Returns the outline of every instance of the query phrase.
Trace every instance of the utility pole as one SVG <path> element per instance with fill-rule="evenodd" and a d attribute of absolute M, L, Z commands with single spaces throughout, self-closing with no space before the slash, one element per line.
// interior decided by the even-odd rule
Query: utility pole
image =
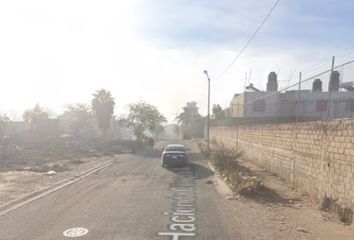
<path fill-rule="evenodd" d="M 298 90 L 301 91 L 301 84 L 302 76 L 302 72 L 299 72 L 299 86 Z"/>
<path fill-rule="evenodd" d="M 209 135 L 210 127 L 210 78 L 206 69 L 204 72 L 204 74 L 206 74 L 208 82 L 208 101 L 207 118 L 207 149 L 209 153 L 210 147 L 210 139 Z"/>
<path fill-rule="evenodd" d="M 302 72 L 299 72 L 299 81 L 298 88 L 297 99 L 297 103 L 298 107 L 297 105 L 298 111 L 296 113 L 296 122 L 298 122 L 300 114 L 303 110 L 302 111 L 303 107 L 301 103 L 301 86 L 302 76 Z"/>
<path fill-rule="evenodd" d="M 327 116 L 327 121 L 329 120 L 330 114 L 331 103 L 332 85 L 333 84 L 331 80 L 332 80 L 333 73 L 334 69 L 335 60 L 335 56 L 333 56 L 332 59 L 332 63 L 330 75 L 328 90 L 329 92 L 328 99 Z"/>

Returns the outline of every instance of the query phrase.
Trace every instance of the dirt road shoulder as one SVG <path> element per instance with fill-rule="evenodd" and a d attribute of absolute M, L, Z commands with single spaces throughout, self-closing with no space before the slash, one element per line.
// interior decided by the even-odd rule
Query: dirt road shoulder
<path fill-rule="evenodd" d="M 216 173 L 206 182 L 212 182 L 222 197 L 228 199 L 231 207 L 235 208 L 240 215 L 240 221 L 244 222 L 245 231 L 248 231 L 248 226 L 258 226 L 257 229 L 263 237 L 267 236 L 277 240 L 286 239 L 341 239 L 345 240 L 353 239 L 354 235 L 354 225 L 345 225 L 332 219 L 324 213 L 303 193 L 276 176 L 246 161 L 239 159 L 239 164 L 243 174 L 246 170 L 251 178 L 255 177 L 261 180 L 262 184 L 261 191 L 246 196 L 236 192 L 231 192 L 234 187 L 226 186 L 230 184 L 218 173 L 209 160 L 207 160 L 209 169 Z M 263 219 L 261 223 L 259 219 Z"/>
<path fill-rule="evenodd" d="M 100 169 L 109 165 L 112 161 L 116 161 L 119 157 L 103 157 L 99 158 L 89 158 L 77 160 L 73 160 L 66 164 L 68 167 L 66 171 L 58 172 L 53 171 L 47 172 L 19 171 L 0 172 L 0 212 L 4 213 L 18 205 L 31 199 L 50 192 L 54 190 L 57 190 L 64 186 L 72 183 Z"/>

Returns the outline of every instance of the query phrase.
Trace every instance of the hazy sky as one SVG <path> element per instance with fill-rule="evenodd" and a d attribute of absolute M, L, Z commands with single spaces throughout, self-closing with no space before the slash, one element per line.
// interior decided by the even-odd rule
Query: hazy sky
<path fill-rule="evenodd" d="M 234 93 L 242 91 L 245 81 L 245 73 L 252 69 L 251 82 L 261 89 L 265 88 L 268 71 L 277 71 L 281 80 L 288 80 L 291 72 L 295 73 L 292 81 L 296 81 L 298 71 L 328 59 L 325 63 L 309 70 L 315 72 L 329 66 L 331 56 L 340 52 L 349 53 L 337 61 L 343 61 L 354 56 L 354 29 L 352 25 L 354 21 L 354 2 L 349 0 L 336 1 L 332 0 L 282 0 L 264 27 L 241 58 L 222 78 L 215 79 L 230 62 L 260 23 L 273 4 L 274 0 L 250 0 L 246 1 L 230 0 L 137 0 L 115 1 L 67 0 L 56 1 L 44 0 L 0 0 L 0 111 L 5 112 L 12 118 L 20 118 L 23 111 L 37 103 L 60 113 L 66 103 L 90 102 L 93 91 L 100 88 L 106 88 L 112 92 L 116 100 L 116 114 L 124 114 L 128 103 L 144 100 L 156 106 L 171 120 L 187 101 L 197 101 L 202 113 L 206 112 L 207 82 L 203 70 L 207 69 L 212 79 L 212 102 L 227 106 Z M 282 81 L 280 87 L 287 87 L 288 81 Z"/>

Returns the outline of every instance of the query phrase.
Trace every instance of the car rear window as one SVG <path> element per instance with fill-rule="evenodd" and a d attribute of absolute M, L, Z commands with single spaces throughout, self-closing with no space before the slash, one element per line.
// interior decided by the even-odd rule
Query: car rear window
<path fill-rule="evenodd" d="M 176 146 L 167 146 L 165 150 L 168 151 L 181 151 L 185 152 L 185 148 L 184 147 Z"/>

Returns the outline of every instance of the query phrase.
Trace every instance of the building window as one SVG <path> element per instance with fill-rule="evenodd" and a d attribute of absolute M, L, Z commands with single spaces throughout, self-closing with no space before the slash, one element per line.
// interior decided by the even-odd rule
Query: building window
<path fill-rule="evenodd" d="M 253 111 L 256 112 L 264 112 L 265 110 L 265 101 L 263 100 L 255 100 L 257 101 L 253 102 Z"/>
<path fill-rule="evenodd" d="M 345 110 L 348 112 L 354 112 L 354 99 L 351 99 L 346 101 Z"/>
<path fill-rule="evenodd" d="M 327 111 L 327 109 L 328 101 L 326 100 L 320 100 L 316 101 L 316 112 L 323 112 Z"/>

